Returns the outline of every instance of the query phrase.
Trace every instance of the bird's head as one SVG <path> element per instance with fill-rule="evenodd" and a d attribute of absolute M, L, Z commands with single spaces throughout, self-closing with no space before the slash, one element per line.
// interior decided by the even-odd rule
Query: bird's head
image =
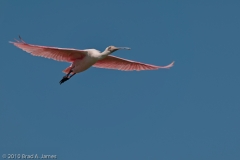
<path fill-rule="evenodd" d="M 123 49 L 130 50 L 130 48 L 126 47 L 120 47 L 110 46 L 108 47 L 104 50 L 110 54 L 118 50 Z"/>

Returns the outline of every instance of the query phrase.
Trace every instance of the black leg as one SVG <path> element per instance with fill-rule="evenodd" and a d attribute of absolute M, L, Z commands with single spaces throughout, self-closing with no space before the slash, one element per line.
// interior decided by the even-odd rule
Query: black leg
<path fill-rule="evenodd" d="M 66 81 L 70 79 L 66 76 L 64 76 L 60 82 L 59 81 L 60 85 Z"/>
<path fill-rule="evenodd" d="M 71 69 L 68 74 L 65 76 L 68 77 L 71 73 L 72 72 L 73 72 Z"/>
<path fill-rule="evenodd" d="M 70 72 L 62 78 L 62 79 L 60 82 L 59 81 L 60 85 L 71 78 L 72 77 L 77 73 L 72 73 L 74 74 L 70 75 L 70 77 L 68 77 L 69 75 L 72 71 Z"/>
<path fill-rule="evenodd" d="M 69 78 L 69 79 L 75 75 L 77 73 L 73 73 Z"/>

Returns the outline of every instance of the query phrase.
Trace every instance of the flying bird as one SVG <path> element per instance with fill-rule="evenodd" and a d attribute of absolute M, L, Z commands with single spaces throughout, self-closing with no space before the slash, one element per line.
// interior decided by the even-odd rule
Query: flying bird
<path fill-rule="evenodd" d="M 53 59 L 59 61 L 68 62 L 72 64 L 62 71 L 66 74 L 59 82 L 61 84 L 73 77 L 76 74 L 84 71 L 91 67 L 91 66 L 100 68 L 113 69 L 125 71 L 130 71 L 137 70 L 135 71 L 146 70 L 154 70 L 163 68 L 167 69 L 173 66 L 174 61 L 170 64 L 166 66 L 159 66 L 133 61 L 110 55 L 116 51 L 122 49 L 131 50 L 127 47 L 120 47 L 110 46 L 105 49 L 102 53 L 95 49 L 89 49 L 81 50 L 69 48 L 61 48 L 44 46 L 36 45 L 29 44 L 23 41 L 19 35 L 20 41 L 16 40 L 15 42 L 9 42 L 17 47 L 33 55 L 34 56 L 38 56 Z"/>

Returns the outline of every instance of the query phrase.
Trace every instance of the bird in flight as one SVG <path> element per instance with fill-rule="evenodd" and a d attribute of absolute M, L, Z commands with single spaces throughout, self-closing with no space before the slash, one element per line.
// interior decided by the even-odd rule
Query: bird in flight
<path fill-rule="evenodd" d="M 29 44 L 23 41 L 21 37 L 19 36 L 20 41 L 16 40 L 15 42 L 9 42 L 17 47 L 35 56 L 38 56 L 53 59 L 58 61 L 62 61 L 71 63 L 71 65 L 62 71 L 66 74 L 59 82 L 61 84 L 73 77 L 76 74 L 84 71 L 91 67 L 91 66 L 100 68 L 113 69 L 125 71 L 130 71 L 137 70 L 135 71 L 146 70 L 154 70 L 163 68 L 167 69 L 173 66 L 174 61 L 170 64 L 166 66 L 159 66 L 133 61 L 110 55 L 116 51 L 122 49 L 131 50 L 127 47 L 120 47 L 110 46 L 105 49 L 102 53 L 95 49 L 88 49 L 82 50 L 67 48 L 62 48 L 43 46 Z"/>

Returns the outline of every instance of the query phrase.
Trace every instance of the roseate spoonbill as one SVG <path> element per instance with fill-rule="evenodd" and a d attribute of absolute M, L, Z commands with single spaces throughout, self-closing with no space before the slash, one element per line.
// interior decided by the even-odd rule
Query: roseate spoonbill
<path fill-rule="evenodd" d="M 9 42 L 17 47 L 33 55 L 53 59 L 59 61 L 71 62 L 71 65 L 62 71 L 67 74 L 63 77 L 59 83 L 61 84 L 68 80 L 76 74 L 84 71 L 91 67 L 91 66 L 100 68 L 113 69 L 125 71 L 129 71 L 138 70 L 136 71 L 145 70 L 154 70 L 162 68 L 166 69 L 172 67 L 174 63 L 174 61 L 170 64 L 166 66 L 157 66 L 143 63 L 129 60 L 110 55 L 114 52 L 121 49 L 125 49 L 130 50 L 130 48 L 126 47 L 120 47 L 110 46 L 105 49 L 102 53 L 95 49 L 90 49 L 80 50 L 68 48 L 62 48 L 42 46 L 29 44 L 23 41 L 19 35 L 20 41 L 16 40 L 16 42 Z"/>

